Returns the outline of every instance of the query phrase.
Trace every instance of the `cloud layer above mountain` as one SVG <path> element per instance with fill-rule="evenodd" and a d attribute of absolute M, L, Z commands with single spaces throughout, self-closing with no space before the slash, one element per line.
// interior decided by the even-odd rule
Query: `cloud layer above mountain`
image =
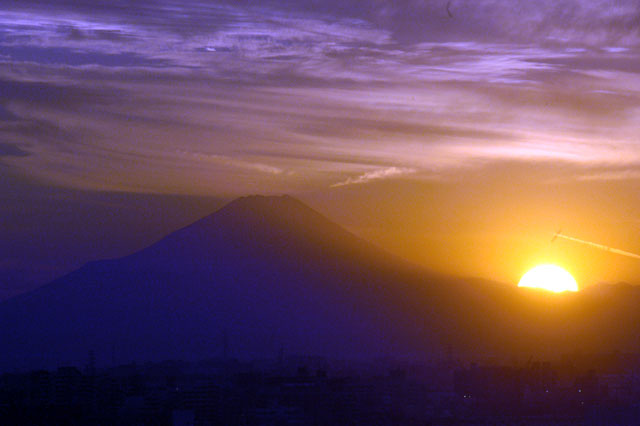
<path fill-rule="evenodd" d="M 640 162 L 640 60 L 640 6 L 636 1 L 573 0 L 565 2 L 511 0 L 293 1 L 90 1 L 23 1 L 4 6 L 0 14 L 0 167 L 9 168 L 28 177 L 72 187 L 150 192 L 217 194 L 332 188 L 386 179 L 451 180 L 468 170 L 521 162 L 560 165 L 549 179 L 608 180 L 637 179 Z"/>

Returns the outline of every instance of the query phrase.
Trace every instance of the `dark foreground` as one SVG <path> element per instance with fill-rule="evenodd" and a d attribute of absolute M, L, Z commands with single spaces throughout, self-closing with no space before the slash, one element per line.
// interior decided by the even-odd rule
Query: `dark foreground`
<path fill-rule="evenodd" d="M 509 366 L 494 362 L 463 363 L 450 357 L 421 366 L 385 361 L 370 363 L 337 362 L 313 357 L 283 357 L 274 361 L 243 363 L 233 360 L 215 360 L 197 363 L 169 362 L 96 369 L 90 360 L 85 368 L 61 367 L 54 371 L 34 371 L 23 373 L 6 373 L 0 376 L 0 425 L 17 425 L 449 425 L 466 424 L 575 425 L 618 425 L 639 424 L 640 417 L 640 355 L 614 354 L 600 356 L 567 356 L 553 363 L 527 361 Z"/>

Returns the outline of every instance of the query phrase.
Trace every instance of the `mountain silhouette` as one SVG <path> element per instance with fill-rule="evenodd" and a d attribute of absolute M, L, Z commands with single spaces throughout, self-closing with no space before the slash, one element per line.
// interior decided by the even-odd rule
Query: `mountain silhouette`
<path fill-rule="evenodd" d="M 103 363 L 114 357 L 117 362 L 175 359 L 206 359 L 227 353 L 238 358 L 273 358 L 282 347 L 289 353 L 345 358 L 372 358 L 386 355 L 423 358 L 441 355 L 448 344 L 461 353 L 473 355 L 521 353 L 525 354 L 609 348 L 622 350 L 635 348 L 638 334 L 637 290 L 627 287 L 623 297 L 590 293 L 551 295 L 484 281 L 449 277 L 429 272 L 393 256 L 350 233 L 292 197 L 253 196 L 236 199 L 218 211 L 171 234 L 143 250 L 121 258 L 93 262 L 38 289 L 0 303 L 0 368 L 31 368 L 83 362 L 91 349 Z"/>
<path fill-rule="evenodd" d="M 431 342 L 430 336 L 422 335 L 423 328 L 402 309 L 408 292 L 398 291 L 393 282 L 398 271 L 414 273 L 410 266 L 363 241 L 292 197 L 251 196 L 237 199 L 213 214 L 171 234 L 147 248 L 123 258 L 93 262 L 34 291 L 0 303 L 0 344 L 3 348 L 0 361 L 9 366 L 46 365 L 84 360 L 88 350 L 109 354 L 115 351 L 117 360 L 194 359 L 220 355 L 225 334 L 232 355 L 250 357 L 273 357 L 281 347 L 290 352 L 351 357 L 387 354 L 407 349 L 406 342 L 418 338 Z"/>

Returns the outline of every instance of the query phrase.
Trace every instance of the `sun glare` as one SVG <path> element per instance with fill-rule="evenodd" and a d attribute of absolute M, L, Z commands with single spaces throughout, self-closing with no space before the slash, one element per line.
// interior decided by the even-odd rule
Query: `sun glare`
<path fill-rule="evenodd" d="M 542 289 L 555 292 L 574 291 L 578 291 L 578 286 L 576 281 L 569 272 L 558 266 L 550 264 L 543 264 L 533 268 L 524 274 L 519 282 L 518 287 L 525 287 Z"/>

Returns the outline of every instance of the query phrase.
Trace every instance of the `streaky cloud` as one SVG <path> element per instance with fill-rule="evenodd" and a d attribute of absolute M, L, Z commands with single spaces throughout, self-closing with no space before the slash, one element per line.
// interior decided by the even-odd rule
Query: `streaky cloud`
<path fill-rule="evenodd" d="M 388 168 L 380 169 L 365 173 L 356 177 L 351 177 L 341 182 L 331 185 L 332 188 L 356 184 L 363 184 L 372 181 L 384 179 L 415 173 L 416 169 L 397 167 L 393 166 Z"/>

